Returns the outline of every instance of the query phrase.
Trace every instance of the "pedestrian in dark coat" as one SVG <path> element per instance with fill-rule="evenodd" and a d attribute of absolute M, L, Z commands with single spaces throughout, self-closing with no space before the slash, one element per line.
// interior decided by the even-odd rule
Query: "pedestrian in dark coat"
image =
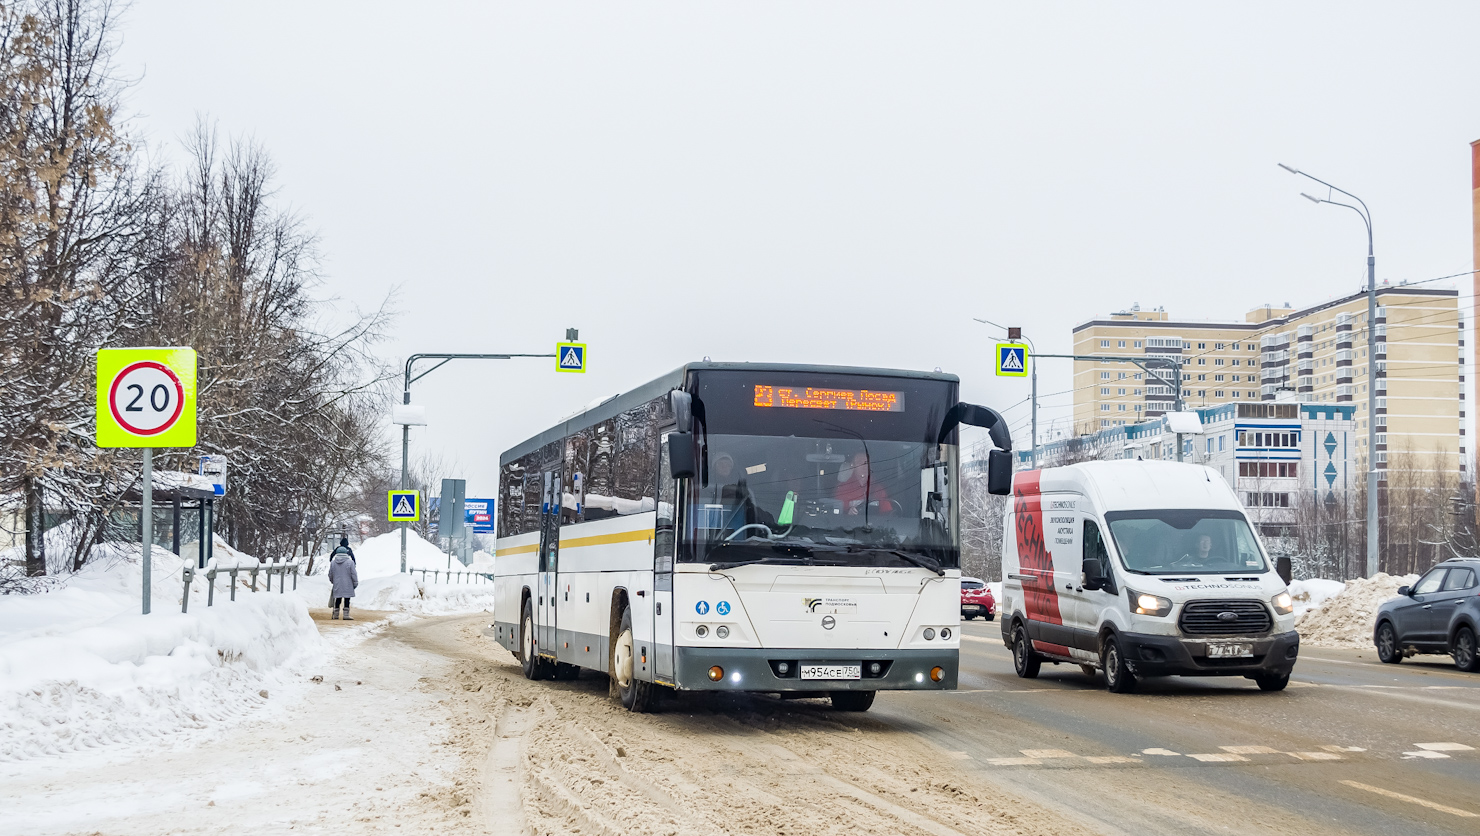
<path fill-rule="evenodd" d="M 331 619 L 340 619 L 340 607 L 342 603 L 344 620 L 354 620 L 350 614 L 350 600 L 354 595 L 358 582 L 356 563 L 349 554 L 337 550 L 331 559 L 328 575 L 332 588 L 331 592 L 334 610 Z"/>

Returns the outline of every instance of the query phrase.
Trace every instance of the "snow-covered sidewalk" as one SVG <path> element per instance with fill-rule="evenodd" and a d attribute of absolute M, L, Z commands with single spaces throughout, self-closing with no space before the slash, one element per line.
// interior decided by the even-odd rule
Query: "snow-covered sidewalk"
<path fill-rule="evenodd" d="M 95 751 L 113 756 L 199 742 L 221 734 L 247 715 L 280 706 L 298 695 L 308 669 L 331 661 L 341 647 L 363 638 L 369 625 L 339 634 L 338 644 L 324 642 L 310 612 L 328 604 L 327 558 L 317 559 L 318 575 L 297 578 L 297 589 L 250 592 L 242 573 L 235 601 L 231 601 L 226 576 L 216 578 L 215 606 L 206 607 L 206 573 L 196 573 L 188 614 L 182 614 L 183 569 L 194 549 L 183 548 L 187 561 L 159 547 L 153 550 L 151 615 L 140 615 L 142 573 L 138 545 L 110 543 L 99 547 L 86 567 L 43 594 L 0 596 L 0 764 Z M 378 610 L 410 615 L 474 612 L 492 608 L 493 585 L 425 583 L 415 576 L 399 574 L 399 534 L 370 539 L 356 548 L 361 582 L 354 608 L 361 618 Z M 408 545 L 412 566 L 445 569 L 446 556 L 414 535 Z M 235 552 L 218 540 L 215 547 L 217 567 L 257 565 L 255 558 Z"/>

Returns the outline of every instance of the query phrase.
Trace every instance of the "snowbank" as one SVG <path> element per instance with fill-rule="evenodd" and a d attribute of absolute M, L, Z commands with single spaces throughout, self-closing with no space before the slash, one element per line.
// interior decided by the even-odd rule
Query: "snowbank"
<path fill-rule="evenodd" d="M 1354 579 L 1346 583 L 1343 589 L 1320 604 L 1311 606 L 1295 623 L 1304 643 L 1321 646 L 1346 647 L 1367 647 L 1371 645 L 1376 611 L 1382 603 L 1397 596 L 1398 587 L 1415 583 L 1417 575 L 1395 576 L 1380 573 L 1369 579 Z"/>
<path fill-rule="evenodd" d="M 1289 584 L 1289 591 L 1293 599 L 1296 619 L 1300 618 L 1309 610 L 1324 605 L 1328 600 L 1342 592 L 1346 585 L 1339 581 L 1324 579 L 1311 579 L 1307 580 L 1296 580 Z"/>
<path fill-rule="evenodd" d="M 474 582 L 450 584 L 439 582 L 447 577 L 448 555 L 412 531 L 407 536 L 407 574 L 400 574 L 400 533 L 396 531 L 370 538 L 353 546 L 360 583 L 352 607 L 365 610 L 406 612 L 427 615 L 440 615 L 491 611 L 494 603 L 494 585 L 486 578 L 479 578 Z M 315 559 L 315 576 L 300 579 L 298 592 L 311 607 L 328 606 L 330 585 L 325 574 L 329 559 L 327 553 Z M 451 564 L 455 572 L 492 572 L 492 556 L 480 551 L 475 553 L 473 566 L 464 567 L 455 559 Z M 422 569 L 428 572 L 424 579 Z"/>
<path fill-rule="evenodd" d="M 265 703 L 273 692 L 300 678 L 302 668 L 319 660 L 324 646 L 301 598 L 276 593 L 239 595 L 235 603 L 219 597 L 217 607 L 205 608 L 203 597 L 193 599 L 190 614 L 180 614 L 182 560 L 167 550 L 153 549 L 153 614 L 139 615 L 142 575 L 137 544 L 105 544 L 94 551 L 94 560 L 64 585 L 45 594 L 0 597 L 0 761 L 16 761 L 123 743 L 154 744 L 212 729 Z"/>

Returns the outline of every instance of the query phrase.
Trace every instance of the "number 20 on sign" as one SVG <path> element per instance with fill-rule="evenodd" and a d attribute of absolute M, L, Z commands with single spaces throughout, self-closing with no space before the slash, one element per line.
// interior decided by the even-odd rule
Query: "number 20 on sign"
<path fill-rule="evenodd" d="M 125 348 L 98 351 L 96 397 L 98 446 L 118 448 L 191 447 L 197 442 L 196 412 L 197 360 L 195 350 L 187 348 Z"/>

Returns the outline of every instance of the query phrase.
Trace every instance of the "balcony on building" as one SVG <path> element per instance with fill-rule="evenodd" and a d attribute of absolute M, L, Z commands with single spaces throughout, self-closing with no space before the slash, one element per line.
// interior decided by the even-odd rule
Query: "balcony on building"
<path fill-rule="evenodd" d="M 1353 326 L 1353 316 L 1348 313 L 1342 313 L 1337 315 L 1336 320 L 1336 331 L 1341 332 L 1345 331 L 1350 332 Z"/>

